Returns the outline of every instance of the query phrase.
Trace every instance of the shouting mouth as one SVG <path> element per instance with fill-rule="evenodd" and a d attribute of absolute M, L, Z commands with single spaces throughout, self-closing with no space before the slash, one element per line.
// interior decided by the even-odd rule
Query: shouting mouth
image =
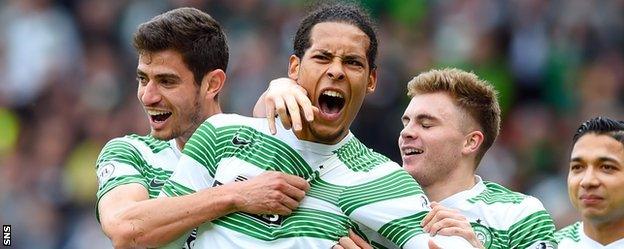
<path fill-rule="evenodd" d="M 334 90 L 324 90 L 319 97 L 318 100 L 319 109 L 325 118 L 330 119 L 334 119 L 338 118 L 338 117 L 345 105 L 345 99 L 342 93 Z"/>
<path fill-rule="evenodd" d="M 166 121 L 172 114 L 172 112 L 162 111 L 152 110 L 148 110 L 147 112 L 150 117 L 150 120 L 155 123 L 162 123 Z"/>

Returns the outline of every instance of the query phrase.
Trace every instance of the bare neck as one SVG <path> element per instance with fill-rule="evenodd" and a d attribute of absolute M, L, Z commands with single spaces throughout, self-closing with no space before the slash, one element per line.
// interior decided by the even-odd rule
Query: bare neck
<path fill-rule="evenodd" d="M 186 143 L 190 138 L 197 128 L 207 119 L 214 115 L 222 113 L 220 106 L 218 101 L 214 101 L 216 102 L 206 105 L 206 106 L 202 115 L 203 118 L 200 118 L 195 125 L 181 135 L 175 138 L 177 144 L 180 151 L 182 151 L 183 150 Z"/>
<path fill-rule="evenodd" d="M 598 223 L 599 222 L 593 222 L 588 219 L 583 219 L 583 229 L 586 235 L 590 238 L 594 240 L 603 245 L 607 245 L 611 243 L 620 239 L 624 238 L 624 217 L 617 220 Z"/>
<path fill-rule="evenodd" d="M 439 180 L 427 186 L 422 186 L 426 194 L 431 201 L 439 202 L 459 192 L 471 189 L 476 183 L 474 172 L 474 166 L 470 165 L 461 165 L 454 170 L 446 177 Z"/>

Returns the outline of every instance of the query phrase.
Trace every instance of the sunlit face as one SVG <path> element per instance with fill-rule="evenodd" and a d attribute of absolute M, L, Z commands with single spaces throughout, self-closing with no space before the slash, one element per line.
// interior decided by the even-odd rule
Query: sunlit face
<path fill-rule="evenodd" d="M 572 204 L 581 214 L 585 219 L 594 220 L 600 222 L 619 220 L 624 219 L 624 146 L 612 137 L 605 135 L 598 135 L 590 133 L 582 136 L 575 144 L 572 150 L 568 178 L 568 192 Z"/>
<path fill-rule="evenodd" d="M 138 90 L 137 96 L 148 116 L 149 123 L 151 128 L 151 135 L 158 139 L 164 140 L 168 140 L 184 136 L 190 136 L 203 120 L 201 116 L 203 103 L 203 99 L 200 95 L 200 87 L 194 83 L 193 74 L 183 62 L 181 54 L 172 50 L 150 53 L 146 52 L 139 55 L 139 63 L 137 69 Z"/>
<path fill-rule="evenodd" d="M 458 167 L 461 157 L 465 134 L 461 128 L 465 125 L 463 113 L 460 107 L 456 106 L 449 95 L 442 92 L 434 93 L 420 94 L 413 97 L 405 111 L 402 120 L 404 127 L 399 136 L 398 143 L 404 168 L 424 187 L 444 180 L 449 173 Z"/>
<path fill-rule="evenodd" d="M 370 69 L 367 59 L 367 50 L 370 42 L 368 36 L 357 27 L 349 24 L 332 22 L 317 23 L 312 29 L 310 37 L 311 45 L 301 59 L 291 55 L 289 70 L 289 76 L 308 91 L 313 105 L 319 108 L 320 112 L 315 114 L 314 121 L 305 127 L 300 138 L 306 140 L 329 144 L 335 144 L 347 135 L 350 125 L 359 111 L 366 94 L 373 92 L 376 84 L 376 73 Z"/>

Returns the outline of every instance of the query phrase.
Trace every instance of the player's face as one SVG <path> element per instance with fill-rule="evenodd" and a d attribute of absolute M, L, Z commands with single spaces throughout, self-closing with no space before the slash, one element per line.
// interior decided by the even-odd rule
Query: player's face
<path fill-rule="evenodd" d="M 465 134 L 461 129 L 463 113 L 461 109 L 455 105 L 448 94 L 441 92 L 437 93 L 421 94 L 413 97 L 405 111 L 402 120 L 404 127 L 399 136 L 398 143 L 404 168 L 424 187 L 443 181 L 457 166 L 461 157 L 462 150 Z"/>
<path fill-rule="evenodd" d="M 586 134 L 577 141 L 572 150 L 568 178 L 568 191 L 570 199 L 573 205 L 581 214 L 583 218 L 599 221 L 612 221 L 624 219 L 624 146 L 619 142 L 611 137 L 606 135 Z"/>
<path fill-rule="evenodd" d="M 158 139 L 165 140 L 173 139 L 183 136 L 189 136 L 202 121 L 200 113 L 203 105 L 199 92 L 200 87 L 195 84 L 192 72 L 187 67 L 183 62 L 181 54 L 172 50 L 166 50 L 161 52 L 145 53 L 139 54 L 139 62 L 137 70 L 138 89 L 137 96 L 148 116 L 149 123 L 151 128 L 151 135 Z"/>
<path fill-rule="evenodd" d="M 289 69 L 289 76 L 306 89 L 310 96 L 312 104 L 319 108 L 320 112 L 315 114 L 314 121 L 304 127 L 301 139 L 330 144 L 335 144 L 347 135 L 350 125 L 359 111 L 366 94 L 373 92 L 376 84 L 376 74 L 373 69 L 372 73 L 368 64 L 367 51 L 369 44 L 369 39 L 367 35 L 354 25 L 332 22 L 323 22 L 315 25 L 312 29 L 310 37 L 311 46 L 306 51 L 301 59 L 293 55 L 290 60 Z"/>

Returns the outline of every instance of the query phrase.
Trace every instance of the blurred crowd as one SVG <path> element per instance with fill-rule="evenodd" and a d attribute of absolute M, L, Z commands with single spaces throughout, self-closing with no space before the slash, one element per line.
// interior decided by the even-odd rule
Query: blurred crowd
<path fill-rule="evenodd" d="M 226 86 L 221 96 L 224 111 L 249 115 L 256 100 L 271 79 L 285 75 L 297 23 L 309 9 L 310 2 L 298 0 L 115 0 L 0 0 L 0 224 L 12 224 L 14 248 L 110 248 L 110 244 L 101 232 L 94 213 L 96 182 L 94 163 L 102 146 L 111 138 L 130 133 L 147 134 L 149 130 L 146 118 L 136 98 L 136 54 L 130 44 L 132 33 L 139 24 L 169 9 L 182 6 L 193 6 L 208 12 L 225 27 L 231 53 Z M 602 115 L 624 120 L 624 0 L 509 0 L 365 0 L 360 3 L 369 11 L 377 24 L 380 37 L 378 84 L 376 92 L 367 98 L 352 130 L 366 144 L 400 163 L 396 140 L 401 128 L 400 118 L 409 100 L 406 95 L 406 83 L 419 73 L 435 67 L 458 67 L 475 73 L 491 82 L 498 91 L 503 110 L 502 134 L 479 167 L 481 177 L 540 198 L 554 217 L 559 228 L 577 219 L 567 198 L 566 179 L 572 135 L 580 122 L 593 116 Z"/>

